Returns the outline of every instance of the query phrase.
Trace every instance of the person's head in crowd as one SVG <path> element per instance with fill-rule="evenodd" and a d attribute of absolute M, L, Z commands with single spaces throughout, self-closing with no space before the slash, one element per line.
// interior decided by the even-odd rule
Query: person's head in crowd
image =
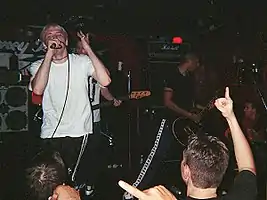
<path fill-rule="evenodd" d="M 45 151 L 40 153 L 32 160 L 32 164 L 26 170 L 27 195 L 29 199 L 40 200 L 46 200 L 50 197 L 57 186 L 65 183 L 67 179 L 67 172 L 63 160 L 58 152 Z"/>
<path fill-rule="evenodd" d="M 217 138 L 213 136 L 198 136 L 194 135 L 194 136 L 189 137 L 189 142 L 187 147 L 183 153 L 183 159 L 181 163 L 181 169 L 182 177 L 187 186 L 187 190 L 200 189 L 217 189 L 221 182 L 228 166 L 229 158 L 229 153 L 227 148 L 225 144 Z"/>
<path fill-rule="evenodd" d="M 244 104 L 244 118 L 252 120 L 255 120 L 258 115 L 259 115 L 260 111 L 259 105 L 256 101 L 248 99 L 247 99 Z"/>
<path fill-rule="evenodd" d="M 53 194 L 50 199 L 51 200 L 81 200 L 80 196 L 79 191 L 78 191 L 71 187 L 66 185 L 59 185 L 59 187 L 58 185 L 54 191 L 53 190 Z"/>

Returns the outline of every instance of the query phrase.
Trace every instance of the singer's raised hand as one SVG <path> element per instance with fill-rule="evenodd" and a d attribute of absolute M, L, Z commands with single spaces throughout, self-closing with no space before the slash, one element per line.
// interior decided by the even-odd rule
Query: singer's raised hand
<path fill-rule="evenodd" d="M 119 181 L 119 186 L 132 195 L 137 198 L 141 200 L 176 200 L 175 196 L 163 186 L 156 186 L 152 188 L 150 188 L 144 191 L 141 191 L 134 187 L 123 181 Z"/>
<path fill-rule="evenodd" d="M 77 31 L 77 35 L 80 39 L 82 44 L 82 47 L 86 50 L 91 49 L 90 44 L 89 38 L 89 34 L 87 34 L 89 33 L 85 34 L 81 31 L 79 31 L 78 33 Z"/>

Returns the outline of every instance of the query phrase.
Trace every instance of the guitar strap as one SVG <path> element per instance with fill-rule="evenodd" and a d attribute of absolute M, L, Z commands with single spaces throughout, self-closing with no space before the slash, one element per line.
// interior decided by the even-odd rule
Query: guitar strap
<path fill-rule="evenodd" d="M 140 186 L 139 185 L 142 181 L 147 173 L 148 169 L 150 168 L 151 164 L 159 146 L 159 145 L 164 128 L 165 127 L 166 119 L 162 119 L 158 132 L 155 139 L 154 144 L 140 172 L 136 180 L 132 185 L 132 186 L 136 187 Z M 123 196 L 125 200 L 126 199 L 132 199 L 133 197 L 132 195 L 126 192 L 125 192 Z"/>
<path fill-rule="evenodd" d="M 91 76 L 89 77 L 88 78 L 88 93 L 90 101 L 90 102 L 94 102 L 94 101 L 96 97 L 95 98 L 95 93 L 97 81 Z"/>

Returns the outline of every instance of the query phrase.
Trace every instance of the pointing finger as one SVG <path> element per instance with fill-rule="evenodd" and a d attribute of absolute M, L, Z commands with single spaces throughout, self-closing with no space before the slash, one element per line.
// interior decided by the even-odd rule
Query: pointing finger
<path fill-rule="evenodd" d="M 225 97 L 226 99 L 230 99 L 229 91 L 229 87 L 226 87 L 225 92 Z"/>
<path fill-rule="evenodd" d="M 125 182 L 120 180 L 118 183 L 120 187 L 132 195 L 139 199 L 144 199 L 146 196 L 146 194 L 134 187 Z"/>

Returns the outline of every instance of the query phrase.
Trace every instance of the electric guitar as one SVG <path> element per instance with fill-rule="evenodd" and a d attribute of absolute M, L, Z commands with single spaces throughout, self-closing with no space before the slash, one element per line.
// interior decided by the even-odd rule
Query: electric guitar
<path fill-rule="evenodd" d="M 129 94 L 129 95 L 118 98 L 118 99 L 124 101 L 124 100 L 137 99 L 135 100 L 150 96 L 151 94 L 151 92 L 149 91 L 143 90 L 145 91 L 134 91 Z M 36 94 L 32 92 L 32 103 L 35 105 L 41 105 L 42 103 L 42 95 L 36 95 Z M 112 100 L 107 102 L 104 102 L 100 104 L 92 106 L 92 108 L 93 110 L 102 107 L 108 106 L 113 104 Z"/>
<path fill-rule="evenodd" d="M 128 95 L 127 96 L 119 97 L 118 99 L 123 101 L 127 100 L 131 100 L 133 99 L 137 100 L 142 98 L 147 97 L 151 95 L 151 92 L 149 91 L 143 90 L 145 91 L 133 91 Z M 38 109 L 34 116 L 34 121 L 41 121 L 42 119 L 43 114 L 42 109 L 40 106 L 42 103 L 42 96 L 37 95 L 33 93 L 32 94 L 32 103 L 36 105 L 38 105 Z M 95 110 L 104 107 L 113 105 L 113 101 L 108 101 L 106 102 L 105 102 L 98 104 L 92 106 L 92 110 Z"/>
<path fill-rule="evenodd" d="M 179 117 L 174 120 L 172 124 L 172 131 L 173 135 L 178 142 L 183 146 L 186 146 L 188 141 L 188 137 L 193 134 L 197 134 L 203 127 L 202 122 L 203 116 L 214 107 L 214 103 L 217 98 L 217 96 L 214 96 L 210 102 L 197 114 L 200 119 L 200 121 L 198 122 L 192 121 L 192 120 L 185 117 Z"/>
<path fill-rule="evenodd" d="M 128 95 L 127 96 L 119 97 L 117 99 L 122 101 L 129 100 L 133 100 L 133 99 L 137 100 L 142 98 L 147 97 L 151 95 L 151 92 L 149 91 L 134 91 L 132 92 Z M 93 105 L 92 104 L 92 108 L 93 110 L 113 105 L 113 101 L 107 101 L 99 104 Z"/>

